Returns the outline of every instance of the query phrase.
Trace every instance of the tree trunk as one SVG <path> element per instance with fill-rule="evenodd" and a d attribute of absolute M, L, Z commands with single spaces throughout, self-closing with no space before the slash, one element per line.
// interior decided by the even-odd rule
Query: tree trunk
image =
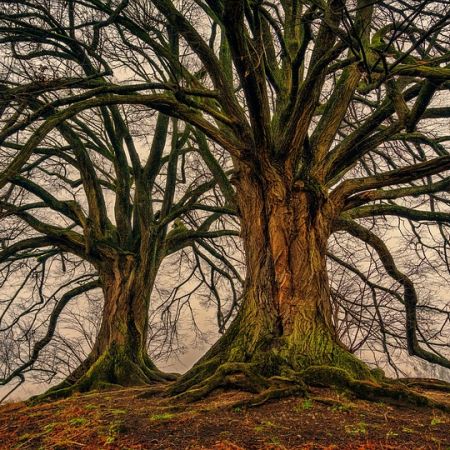
<path fill-rule="evenodd" d="M 251 368 L 252 372 L 265 378 L 297 373 L 311 366 L 324 366 L 344 369 L 353 377 L 361 379 L 371 377 L 366 365 L 353 356 L 338 340 L 333 323 L 329 284 L 326 265 L 326 250 L 335 214 L 335 208 L 319 185 L 311 181 L 297 181 L 293 184 L 284 174 L 272 167 L 265 167 L 263 176 L 256 176 L 242 170 L 236 180 L 238 200 L 241 218 L 241 233 L 246 254 L 247 272 L 245 292 L 240 312 L 226 333 L 196 365 L 176 383 L 173 392 L 178 393 L 198 385 L 222 367 L 222 373 L 226 375 Z"/>
<path fill-rule="evenodd" d="M 104 262 L 99 269 L 104 297 L 104 303 L 101 326 L 92 350 L 88 357 L 61 385 L 57 386 L 56 391 L 65 388 L 82 392 L 107 386 L 111 384 L 125 386 L 138 385 L 171 380 L 175 378 L 173 374 L 166 374 L 158 370 L 149 357 L 147 351 L 148 310 L 150 297 L 156 274 L 156 269 L 147 270 L 141 266 L 133 255 L 117 255 L 115 258 Z"/>

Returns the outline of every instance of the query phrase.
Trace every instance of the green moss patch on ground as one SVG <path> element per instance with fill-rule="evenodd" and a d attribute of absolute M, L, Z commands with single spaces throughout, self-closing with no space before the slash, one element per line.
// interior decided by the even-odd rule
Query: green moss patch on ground
<path fill-rule="evenodd" d="M 356 449 L 360 450 L 391 449 L 450 449 L 450 415 L 430 408 L 395 406 L 352 399 L 333 390 L 316 388 L 308 399 L 294 396 L 272 401 L 255 408 L 232 407 L 251 395 L 235 391 L 217 392 L 203 401 L 185 405 L 157 394 L 148 398 L 137 398 L 146 388 L 129 388 L 75 395 L 67 399 L 31 406 L 21 403 L 10 404 L 0 407 L 0 449 L 141 449 L 188 450 L 319 449 Z M 436 400 L 450 403 L 450 394 L 427 391 Z"/>

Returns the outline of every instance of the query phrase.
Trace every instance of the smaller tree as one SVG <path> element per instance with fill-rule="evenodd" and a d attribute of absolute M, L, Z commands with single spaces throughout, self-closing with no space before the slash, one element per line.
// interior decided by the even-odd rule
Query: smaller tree
<path fill-rule="evenodd" d="M 207 178 L 203 170 L 198 170 L 195 178 L 187 173 L 193 159 L 195 166 L 200 160 L 191 156 L 196 150 L 195 139 L 188 128 L 182 129 L 177 121 L 161 114 L 157 116 L 147 161 L 142 162 L 136 146 L 141 145 L 133 120 L 133 109 L 126 110 L 127 120 L 123 118 L 124 111 L 114 107 L 86 113 L 58 126 L 58 132 L 51 133 L 43 145 L 34 149 L 34 154 L 18 175 L 11 178 L 5 189 L 8 195 L 1 201 L 4 231 L 21 229 L 19 236 L 14 233 L 2 234 L 3 249 L 0 256 L 4 276 L 12 283 L 18 274 L 10 269 L 18 264 L 25 280 L 3 310 L 2 317 L 11 326 L 16 323 L 21 305 L 14 307 L 14 300 L 31 288 L 27 279 L 39 280 L 42 285 L 51 282 L 51 273 L 58 260 L 69 266 L 69 255 L 80 265 L 83 260 L 89 265 L 87 271 L 96 279 L 74 279 L 60 288 L 59 299 L 51 313 L 46 336 L 35 345 L 30 359 L 3 379 L 4 384 L 34 365 L 40 351 L 51 339 L 61 312 L 71 298 L 95 288 L 101 288 L 104 300 L 101 325 L 90 354 L 57 390 L 66 386 L 67 390 L 87 390 L 108 383 L 124 385 L 140 384 L 173 379 L 173 375 L 161 373 L 149 358 L 147 350 L 148 316 L 150 297 L 162 259 L 199 240 L 237 234 L 233 231 L 214 229 L 214 224 L 228 209 L 217 203 L 217 194 L 208 194 L 216 185 L 216 181 Z M 47 302 L 41 292 L 32 300 Z M 24 312 L 32 312 L 36 306 L 31 301 Z M 5 147 L 20 148 L 20 144 L 6 142 Z M 138 130 L 143 131 L 144 122 L 140 117 Z M 70 290 L 61 295 L 63 289 L 70 286 Z M 151 133 L 151 116 L 147 132 Z"/>
<path fill-rule="evenodd" d="M 4 225 L 22 230 L 19 236 L 4 229 L 4 248 L 0 255 L 6 280 L 10 282 L 11 264 L 20 266 L 25 284 L 7 301 L 2 316 L 6 330 L 16 325 L 15 315 L 21 317 L 36 311 L 34 301 L 47 303 L 41 293 L 31 297 L 28 306 L 17 304 L 14 299 L 25 293 L 28 279 L 41 279 L 43 286 L 59 257 L 65 266 L 72 259 L 76 267 L 87 264 L 86 272 L 95 278 L 86 284 L 62 284 L 61 289 L 70 288 L 68 292 L 46 298 L 60 298 L 50 315 L 47 333 L 34 347 L 29 360 L 4 374 L 3 384 L 33 367 L 42 348 L 51 339 L 62 310 L 70 299 L 96 288 L 101 288 L 104 299 L 101 325 L 90 354 L 59 388 L 86 390 L 105 383 L 132 384 L 160 381 L 174 378 L 157 370 L 147 353 L 148 314 L 150 296 L 162 258 L 203 239 L 234 235 L 235 231 L 220 230 L 214 225 L 228 209 L 216 189 L 229 190 L 226 174 L 217 183 L 204 172 L 213 165 L 223 172 L 218 163 L 210 154 L 204 136 L 162 113 L 156 117 L 138 107 L 121 108 L 107 96 L 108 92 L 119 91 L 132 96 L 141 89 L 153 89 L 174 81 L 175 74 L 170 75 L 161 83 L 134 84 L 133 71 L 123 71 L 122 76 L 131 78 L 127 88 L 107 83 L 113 71 L 108 60 L 120 53 L 121 41 L 115 33 L 106 34 L 95 11 L 63 2 L 42 5 L 37 2 L 23 5 L 1 2 L 1 44 L 6 56 L 2 64 L 2 94 L 1 111 L 4 124 L 0 137 L 3 160 L 0 186 L 4 187 L 1 203 Z M 201 140 L 202 154 L 210 161 L 190 172 L 201 160 L 192 157 Z M 169 30 L 171 51 L 177 53 L 179 44 L 177 35 Z M 153 76 L 156 68 L 151 64 L 145 68 Z M 33 319 L 26 329 L 33 330 Z"/>

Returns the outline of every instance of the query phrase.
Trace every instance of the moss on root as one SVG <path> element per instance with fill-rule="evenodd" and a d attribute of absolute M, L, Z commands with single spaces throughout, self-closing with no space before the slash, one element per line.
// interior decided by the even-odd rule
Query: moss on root
<path fill-rule="evenodd" d="M 270 331 L 259 339 L 247 333 L 235 333 L 232 329 L 230 334 L 226 334 L 193 368 L 181 377 L 169 388 L 172 395 L 179 395 L 190 392 L 186 397 L 200 398 L 218 387 L 229 387 L 234 383 L 230 381 L 230 372 L 241 372 L 241 384 L 246 391 L 255 391 L 254 385 L 267 387 L 268 382 L 262 381 L 275 377 L 293 377 L 306 368 L 319 365 L 339 368 L 351 374 L 352 378 L 364 380 L 374 380 L 378 379 L 365 364 L 337 343 L 332 340 L 331 336 L 322 337 L 320 342 L 316 345 L 319 339 L 306 342 L 292 337 L 286 338 L 275 337 Z"/>
<path fill-rule="evenodd" d="M 433 407 L 449 412 L 450 408 L 449 404 L 440 403 L 404 385 L 399 384 L 396 380 L 389 380 L 383 376 L 382 381 L 380 381 L 380 374 L 378 374 L 379 380 L 370 379 L 360 380 L 353 378 L 347 371 L 334 367 L 318 366 L 308 368 L 300 374 L 306 384 L 313 386 L 331 387 L 338 387 L 346 390 L 361 399 L 372 401 L 383 401 L 420 406 Z"/>
<path fill-rule="evenodd" d="M 81 375 L 71 382 L 66 380 L 42 394 L 31 398 L 28 402 L 33 403 L 67 397 L 76 392 L 87 392 L 93 390 L 100 390 L 120 386 L 138 386 L 155 383 L 164 383 L 175 380 L 177 376 L 176 374 L 167 374 L 158 370 L 148 357 L 137 358 L 138 361 L 133 360 L 125 348 L 117 348 L 113 346 L 97 358 L 86 370 L 81 371 Z"/>
<path fill-rule="evenodd" d="M 234 388 L 254 393 L 258 393 L 269 386 L 268 381 L 254 370 L 255 368 L 253 365 L 244 363 L 234 363 L 228 362 L 219 366 L 212 375 L 197 384 L 193 387 L 177 394 L 175 398 L 187 401 L 195 401 L 205 397 L 214 390 L 218 388 Z M 172 393 L 177 392 L 175 389 Z"/>
<path fill-rule="evenodd" d="M 279 348 L 254 354 L 248 362 L 227 362 L 220 363 L 221 359 L 216 355 L 210 360 L 203 360 L 177 382 L 170 387 L 169 391 L 176 399 L 191 402 L 204 398 L 216 389 L 237 389 L 256 394 L 251 399 L 238 403 L 237 406 L 256 406 L 270 400 L 292 395 L 308 395 L 309 387 L 330 387 L 344 390 L 361 399 L 433 407 L 446 411 L 450 409 L 448 405 L 437 402 L 405 385 L 386 378 L 381 370 L 371 370 L 361 361 L 344 349 L 336 345 L 333 352 L 326 360 L 327 364 L 310 365 L 300 370 L 294 369 L 290 361 L 283 358 Z"/>

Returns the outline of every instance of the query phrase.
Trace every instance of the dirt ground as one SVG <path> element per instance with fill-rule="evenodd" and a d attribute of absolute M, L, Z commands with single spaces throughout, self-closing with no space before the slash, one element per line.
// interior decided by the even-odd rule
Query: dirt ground
<path fill-rule="evenodd" d="M 142 399 L 137 397 L 146 389 L 124 389 L 78 395 L 68 399 L 29 407 L 23 403 L 10 404 L 0 407 L 0 449 L 139 449 L 189 450 L 212 449 L 216 450 L 287 449 L 435 449 L 450 450 L 450 415 L 437 410 L 414 407 L 397 406 L 353 400 L 332 390 L 316 389 L 310 399 L 294 397 L 273 401 L 252 409 L 230 406 L 247 395 L 232 391 L 216 393 L 204 401 L 182 406 L 159 396 Z M 434 394 L 434 398 L 450 402 L 450 394 Z"/>

